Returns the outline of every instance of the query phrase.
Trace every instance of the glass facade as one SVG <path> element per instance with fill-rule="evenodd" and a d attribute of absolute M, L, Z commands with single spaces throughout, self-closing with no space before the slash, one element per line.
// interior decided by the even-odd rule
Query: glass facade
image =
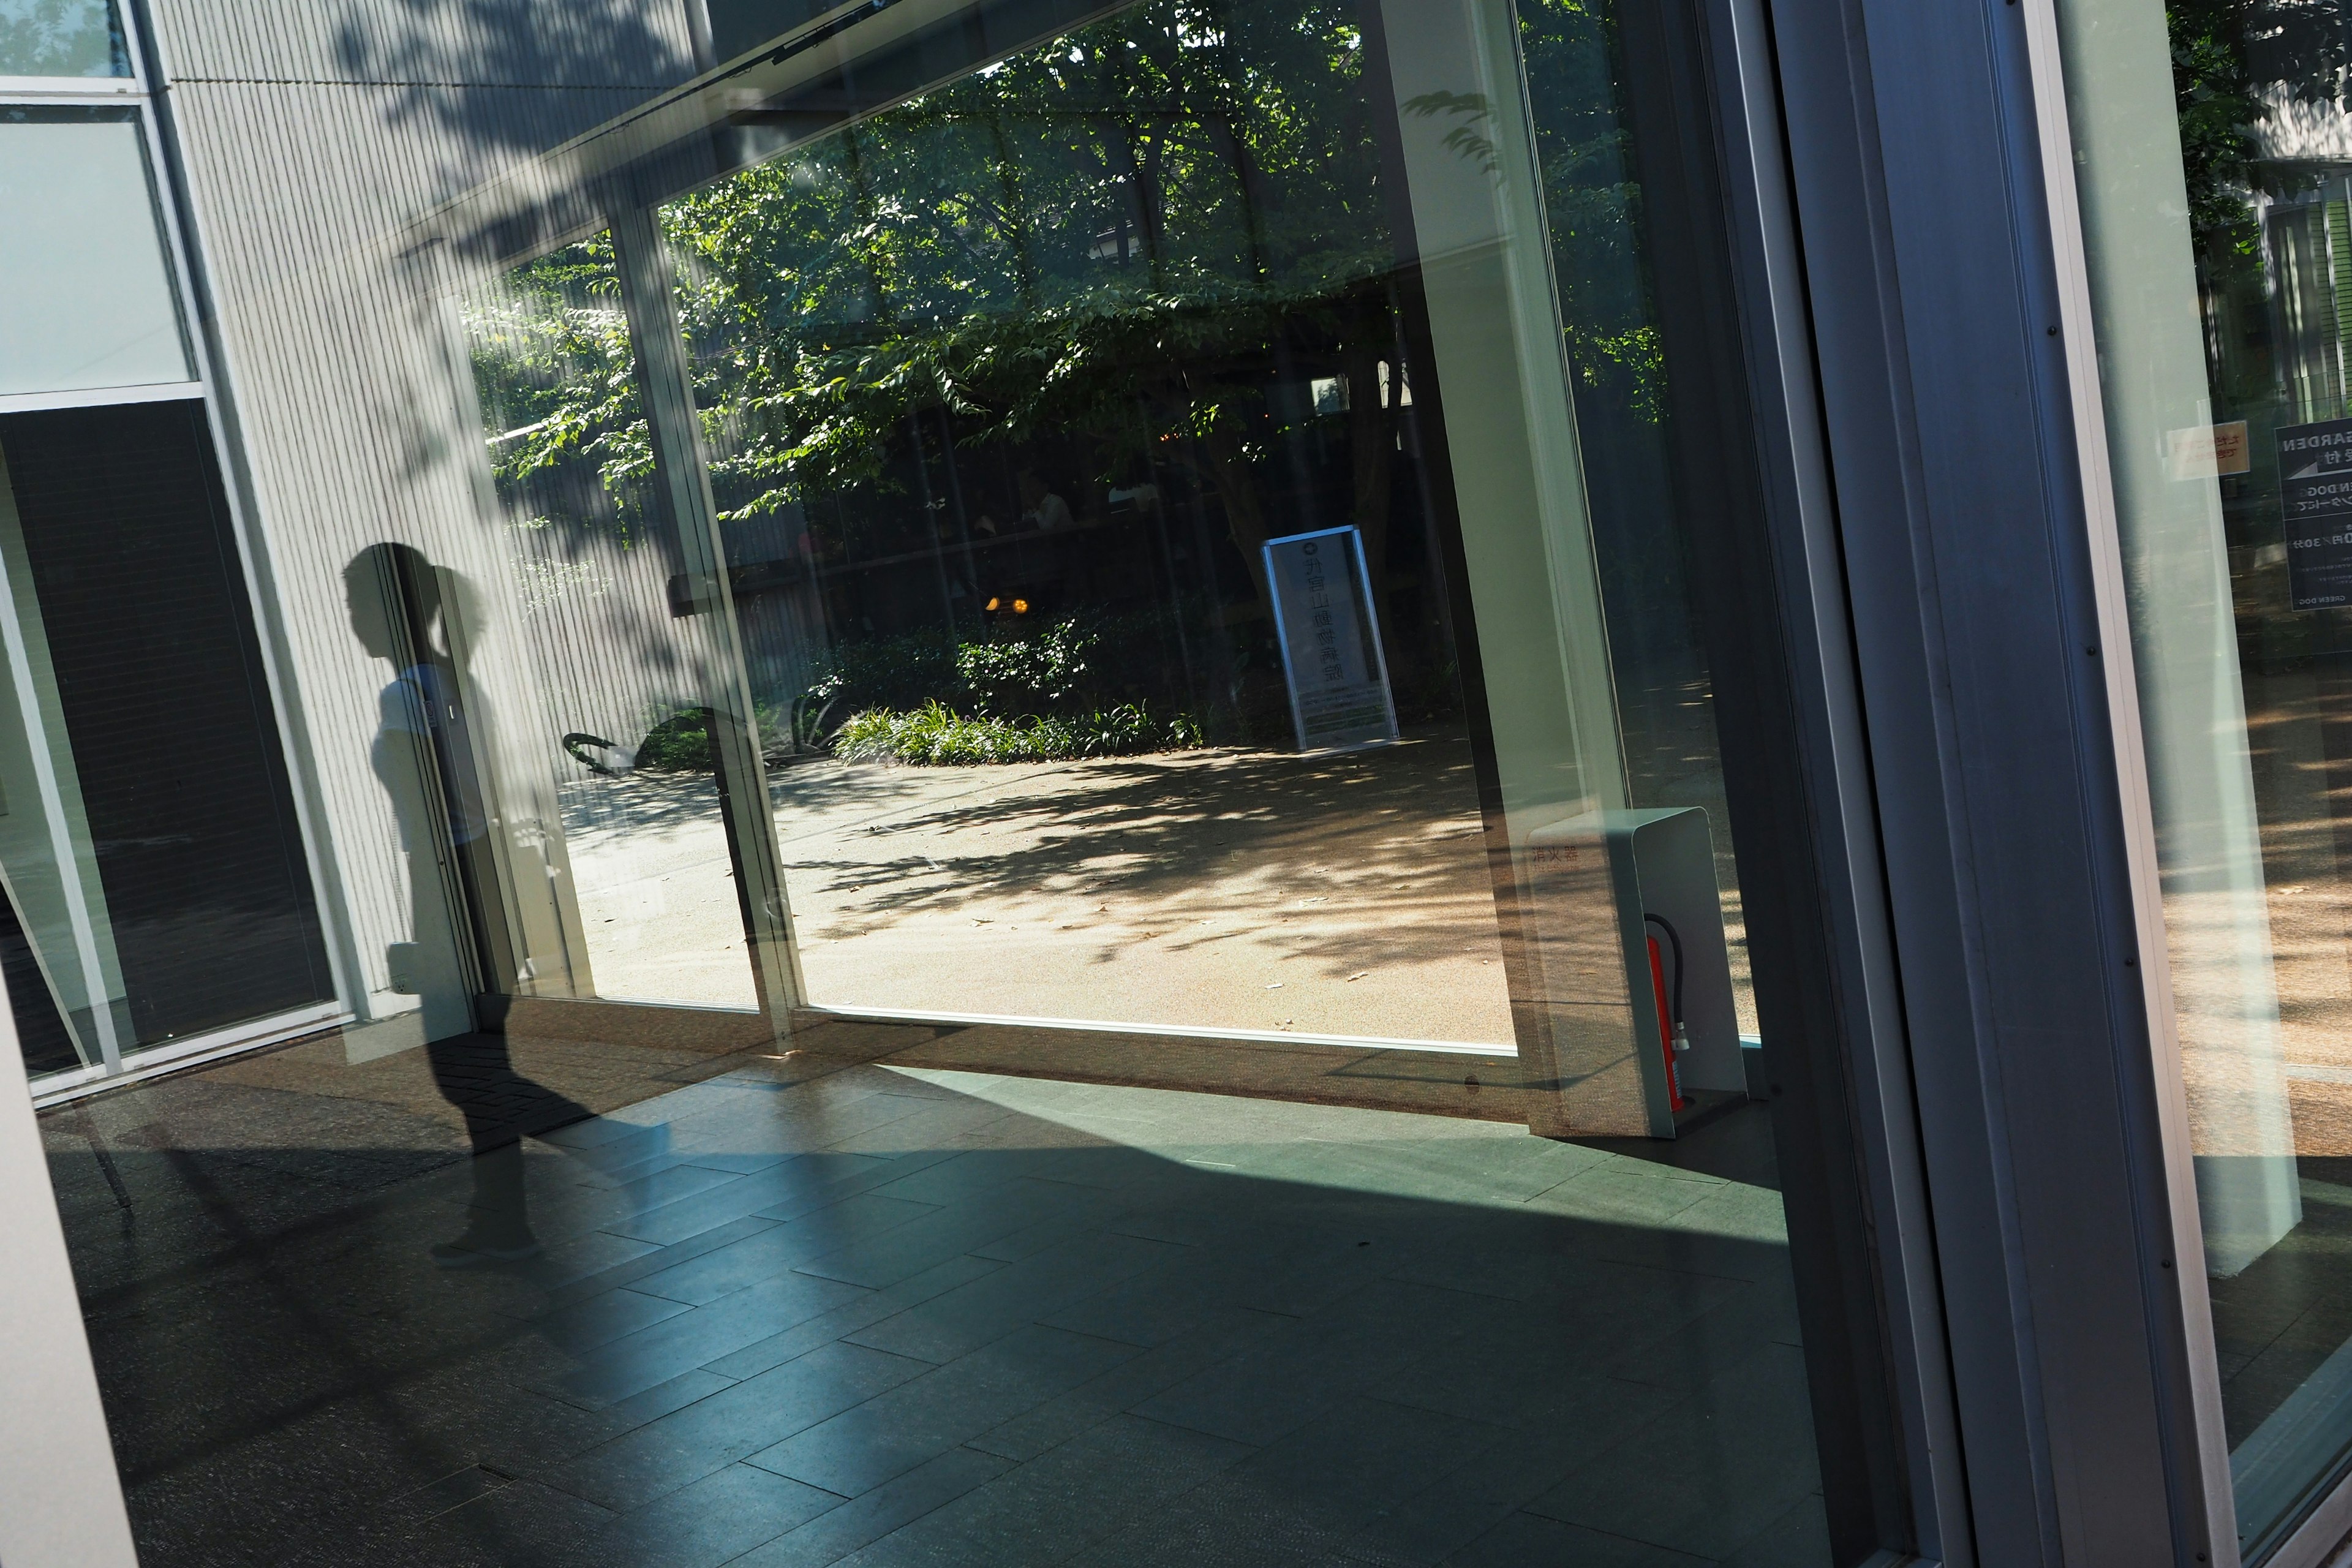
<path fill-rule="evenodd" d="M 0 964 L 36 1091 L 142 1558 L 152 1563 L 1516 1562 L 1859 1563 L 1870 1553 L 1822 1463 L 1792 1263 L 1758 994 L 1717 720 L 1703 541 L 1757 515 L 1739 400 L 1709 381 L 1742 359 L 1697 36 L 1685 16 L 1563 0 L 635 5 L 375 16 L 330 35 L 287 14 L 268 49 L 171 0 L 141 16 L 172 105 L 167 159 L 146 105 L 0 108 L 0 181 L 21 177 L 33 227 L 0 237 L 0 561 L 12 704 L 0 704 Z"/>
<path fill-rule="evenodd" d="M 2252 1563 L 2282 1542 L 2352 1463 L 2344 1394 L 2352 1373 L 2352 1321 L 2345 1317 L 2346 1115 L 2352 1074 L 2347 1050 L 2346 807 L 2342 791 L 2347 588 L 2341 453 L 2352 437 L 2341 341 L 2352 268 L 2345 216 L 2352 129 L 2336 76 L 2347 28 L 2339 9 L 2069 1 L 2061 9 L 2118 530 L 2126 575 L 2178 1032 L 2240 1552 Z"/>
<path fill-rule="evenodd" d="M 67 392 L 92 388 L 191 383 L 194 379 L 171 272 L 154 216 L 154 193 L 140 112 L 128 108 L 0 106 L 0 182 L 13 214 L 0 249 L 16 306 L 0 328 L 0 395 Z"/>
<path fill-rule="evenodd" d="M 335 1016 L 335 986 L 257 624 L 252 591 L 207 402 L 161 177 L 155 128 L 120 23 L 105 5 L 0 7 L 0 273 L 8 282 L 0 324 L 0 948 L 26 1066 L 53 1091 L 296 1018 L 313 1024 Z"/>
<path fill-rule="evenodd" d="M 125 78 L 131 75 L 126 39 L 110 0 L 10 0 L 0 7 L 0 78 Z"/>

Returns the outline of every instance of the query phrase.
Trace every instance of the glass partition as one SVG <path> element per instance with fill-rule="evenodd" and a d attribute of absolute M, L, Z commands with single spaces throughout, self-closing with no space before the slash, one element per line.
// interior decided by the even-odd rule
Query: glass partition
<path fill-rule="evenodd" d="M 8 0 L 0 6 L 0 78 L 124 78 L 131 75 L 126 40 L 110 0 Z"/>
<path fill-rule="evenodd" d="M 1861 1562 L 1871 1551 L 1819 1468 L 1688 539 L 1757 506 L 1681 478 L 1735 431 L 1697 395 L 1721 319 L 1653 277 L 1645 204 L 1721 202 L 1708 182 L 1644 181 L 1634 112 L 1680 112 L 1612 8 L 1554 0 L 761 5 L 600 11 L 573 35 L 495 4 L 436 28 L 355 24 L 257 89 L 196 5 L 156 16 L 208 267 L 262 599 L 348 1025 L 50 1113 L 51 1151 L 143 1548 L 159 1561 L 290 1562 L 325 1540 L 367 1562 L 1261 1561 L 1516 1561 Z"/>
<path fill-rule="evenodd" d="M 2201 1217 L 2214 1356 L 2243 1559 L 2255 1563 L 2283 1541 L 2352 1461 L 2352 1424 L 2343 1414 L 2352 1360 L 2342 1241 L 2352 1190 L 2344 1131 L 2352 1091 L 2352 990 L 2347 990 L 2347 808 L 2341 787 L 2347 638 L 2344 501 L 2335 473 L 2352 432 L 2342 351 L 2352 266 L 2344 213 L 2352 132 L 2337 66 L 2351 37 L 2339 8 L 2067 0 L 2061 9 L 2113 486 L 2128 595 L 2189 1135 Z"/>
<path fill-rule="evenodd" d="M 331 1016 L 334 986 L 235 541 L 201 404 L 173 401 L 0 414 L 0 881 L 8 907 L 0 919 L 0 962 L 32 1070 L 119 1068 L 124 1057 L 284 1015 Z"/>
<path fill-rule="evenodd" d="M 0 395 L 192 382 L 194 378 L 160 229 L 141 119 L 135 109 L 0 105 L 0 189 L 5 190 L 13 219 L 0 234 L 0 268 L 10 280 L 13 308 L 0 318 Z"/>

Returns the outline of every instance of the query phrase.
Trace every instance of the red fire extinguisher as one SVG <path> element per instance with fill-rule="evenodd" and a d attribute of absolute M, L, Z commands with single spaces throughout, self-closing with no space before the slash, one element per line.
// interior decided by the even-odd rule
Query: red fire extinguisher
<path fill-rule="evenodd" d="M 1646 942 L 1671 1109 L 1679 1112 L 1691 1105 L 1680 1087 L 1678 1056 L 1689 1047 L 1682 1009 L 1684 968 L 1684 950 L 1673 923 L 1655 914 L 1644 914 L 1644 921 L 1664 931 L 1674 953 L 1674 976 L 1670 993 L 1659 942 L 1655 935 L 1647 936 Z"/>

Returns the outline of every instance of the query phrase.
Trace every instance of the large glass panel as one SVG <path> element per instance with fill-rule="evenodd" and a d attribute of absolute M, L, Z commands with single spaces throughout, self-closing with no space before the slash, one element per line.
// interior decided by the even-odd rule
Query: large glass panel
<path fill-rule="evenodd" d="M 649 308 L 667 340 L 677 337 L 665 300 L 631 314 L 613 233 L 604 231 L 520 269 L 472 301 L 465 319 L 503 525 L 510 539 L 516 618 L 536 707 L 529 721 L 539 737 L 562 737 L 552 761 L 583 948 L 571 961 L 575 994 L 754 1010 L 759 1003 L 730 848 L 724 760 L 715 749 L 722 712 L 742 732 L 750 716 L 723 695 L 728 650 L 703 635 L 724 617 L 683 615 L 697 531 L 709 538 L 709 519 L 697 483 L 667 488 L 674 465 L 696 467 L 690 454 L 656 455 L 635 341 Z M 452 664 L 449 679 L 472 679 Z"/>
<path fill-rule="evenodd" d="M 1145 7 L 785 152 L 663 207 L 735 567 L 757 698 L 800 752 L 778 779 L 779 821 L 810 1002 L 828 1006 L 1511 1045 L 1513 1028 L 1421 422 L 1391 279 L 1399 263 L 1351 14 L 1234 13 L 1196 38 L 1165 8 Z M 1317 725 L 1325 686 L 1347 692 L 1329 740 Z"/>
<path fill-rule="evenodd" d="M 0 77 L 54 78 L 128 77 L 131 73 L 126 43 L 111 0 L 0 0 Z"/>
<path fill-rule="evenodd" d="M 351 1026 L 53 1111 L 50 1146 L 143 1550 L 157 1562 L 498 1563 L 1862 1561 L 1864 1529 L 1832 1549 L 1768 1109 L 1748 1089 L 1758 1057 L 1689 535 L 1755 501 L 1677 479 L 1741 432 L 1705 389 L 1730 290 L 1717 240 L 1654 268 L 1649 211 L 1722 208 L 1699 161 L 1645 184 L 1634 125 L 1680 113 L 1668 73 L 1700 69 L 1694 25 L 1556 0 L 716 6 L 701 37 L 667 5 L 551 34 L 520 4 L 340 31 L 331 66 L 248 69 L 195 5 L 159 0 L 163 56 L 206 62 L 171 89 L 234 386 L 258 556 Z M 371 82 L 503 81 L 529 93 L 320 89 L 356 72 Z"/>
<path fill-rule="evenodd" d="M 2352 805 L 2343 794 L 2352 632 L 2347 458 L 2352 447 L 2344 344 L 2352 332 L 2352 228 L 2346 221 L 2352 124 L 2339 74 L 2352 35 L 2341 6 L 2067 0 L 2061 9 L 2117 517 L 2123 544 L 2184 1083 L 2241 1550 L 2250 1563 L 2275 1547 L 2352 1461 L 2352 1262 L 2344 1247 L 2352 1215 Z"/>
<path fill-rule="evenodd" d="M 780 763 L 779 819 L 809 1002 L 830 1007 L 1095 1020 L 1509 1046 L 1514 1037 L 1450 605 L 1444 534 L 1462 500 L 1435 504 L 1393 276 L 1400 258 L 1349 13 L 1233 20 L 1191 43 L 1145 12 L 812 139 L 774 109 L 749 130 L 789 149 L 662 208 L 757 710 Z M 1557 582 L 1528 635 L 1573 638 L 1570 689 L 1500 714 L 1504 729 L 1566 721 L 1560 697 L 1588 704 L 1580 773 L 1514 804 L 1522 813 L 1700 806 L 1723 820 L 1705 667 L 1672 534 L 1660 363 L 1599 26 L 1583 13 L 1535 7 L 1526 21 L 1544 168 L 1467 218 L 1475 248 L 1538 232 L 1549 182 L 1578 406 L 1543 394 L 1559 454 L 1583 424 L 1592 467 L 1499 452 L 1495 490 L 1472 508 L 1549 508 L 1560 555 L 1516 563 Z M 530 263 L 508 298 L 550 300 L 533 393 L 509 413 L 517 361 L 488 371 L 500 475 L 526 536 L 546 635 L 571 648 L 610 645 L 623 619 L 659 624 L 664 572 L 629 521 L 647 473 L 636 402 L 613 396 L 608 356 L 627 342 L 607 254 L 591 241 Z M 737 916 L 722 896 L 686 912 L 655 901 L 583 920 L 605 995 L 652 929 L 685 949 L 718 952 Z M 1305 653 L 1345 633 L 1371 716 L 1350 756 L 1304 730 Z M 1329 531 L 1352 620 L 1300 603 L 1286 648 L 1267 541 Z M 1492 111 L 1436 85 L 1404 96 L 1410 147 L 1433 142 L 1425 180 L 1465 173 Z M 1454 288 L 1503 287 L 1497 325 L 1549 363 L 1549 283 L 1497 268 L 1482 253 L 1431 274 Z M 700 865 L 722 868 L 715 795 L 689 807 L 653 768 L 572 785 L 581 800 L 660 796 Z M 629 661 L 609 661 L 593 731 L 633 739 L 662 706 Z M 585 893 L 618 842 L 603 836 L 572 854 Z M 1462 414 L 1469 437 L 1519 422 L 1517 384 L 1508 408 Z M 515 332 L 512 304 L 477 328 L 480 344 Z M 1157 124 L 1134 121 L 1133 94 L 1159 102 Z"/>
<path fill-rule="evenodd" d="M 201 404 L 174 402 L 0 415 L 0 877 L 10 906 L 0 927 L 0 961 L 33 1069 L 117 1063 L 124 1054 L 331 1001 L 333 986 L 245 586 Z"/>
<path fill-rule="evenodd" d="M 142 126 L 137 110 L 0 105 L 0 191 L 9 219 L 0 229 L 0 275 L 8 284 L 0 300 L 0 395 L 187 382 L 193 376 L 160 226 Z"/>

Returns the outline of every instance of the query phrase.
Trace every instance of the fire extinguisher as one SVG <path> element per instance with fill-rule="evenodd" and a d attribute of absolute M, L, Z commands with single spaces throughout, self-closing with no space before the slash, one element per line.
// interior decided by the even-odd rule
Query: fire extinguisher
<path fill-rule="evenodd" d="M 1671 990 L 1664 971 L 1661 947 L 1656 935 L 1647 936 L 1646 941 L 1671 1110 L 1680 1111 L 1690 1105 L 1680 1086 L 1678 1057 L 1690 1048 L 1683 1009 L 1685 954 L 1678 932 L 1670 921 L 1655 913 L 1644 913 L 1644 921 L 1664 932 L 1672 950 L 1674 968 Z"/>

